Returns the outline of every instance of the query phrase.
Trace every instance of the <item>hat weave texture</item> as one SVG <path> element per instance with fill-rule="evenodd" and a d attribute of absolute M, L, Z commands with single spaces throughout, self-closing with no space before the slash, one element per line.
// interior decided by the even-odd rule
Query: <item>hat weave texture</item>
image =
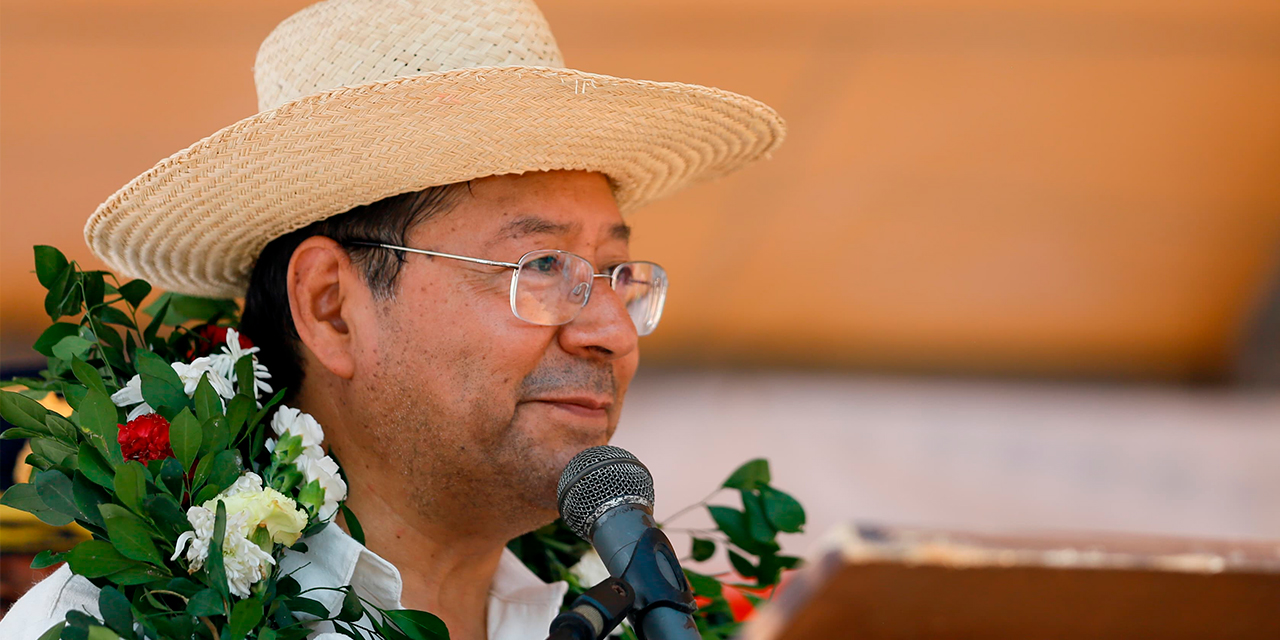
<path fill-rule="evenodd" d="M 307 8 L 281 23 L 262 45 L 254 71 L 261 112 L 225 128 L 158 163 L 105 201 L 88 221 L 84 233 L 91 250 L 114 269 L 172 291 L 221 298 L 242 296 L 255 260 L 268 241 L 316 221 L 397 194 L 486 176 L 563 169 L 597 171 L 609 176 L 620 209 L 626 213 L 688 185 L 722 176 L 766 156 L 781 143 L 785 130 L 781 117 L 762 103 L 731 92 L 689 84 L 623 79 L 564 68 L 555 40 L 537 7 L 527 0 L 331 0 Z"/>

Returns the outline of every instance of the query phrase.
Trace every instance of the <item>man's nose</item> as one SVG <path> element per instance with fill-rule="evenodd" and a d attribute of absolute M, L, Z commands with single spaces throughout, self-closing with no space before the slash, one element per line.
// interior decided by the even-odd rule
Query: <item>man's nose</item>
<path fill-rule="evenodd" d="M 638 335 L 634 324 L 621 299 L 611 286 L 609 278 L 599 278 L 594 281 L 588 302 L 574 321 L 562 326 L 559 336 L 562 347 L 566 352 L 579 357 L 610 360 L 626 356 L 638 347 Z"/>

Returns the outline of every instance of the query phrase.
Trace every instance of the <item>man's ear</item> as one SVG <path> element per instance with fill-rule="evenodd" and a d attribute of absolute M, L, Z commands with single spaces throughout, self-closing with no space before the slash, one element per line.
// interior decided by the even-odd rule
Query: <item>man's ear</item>
<path fill-rule="evenodd" d="M 294 324 L 300 339 L 322 366 L 338 377 L 349 379 L 354 375 L 356 358 L 353 313 L 353 305 L 364 289 L 346 251 L 334 240 L 321 236 L 313 236 L 303 241 L 292 254 L 287 271 L 287 291 Z"/>

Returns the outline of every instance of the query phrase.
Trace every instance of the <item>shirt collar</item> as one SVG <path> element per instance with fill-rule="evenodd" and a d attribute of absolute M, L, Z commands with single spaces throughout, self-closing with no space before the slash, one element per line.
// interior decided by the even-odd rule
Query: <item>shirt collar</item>
<path fill-rule="evenodd" d="M 358 542 L 336 525 L 331 524 L 305 540 L 308 550 L 303 553 L 286 553 L 280 562 L 284 573 L 291 573 L 304 589 L 320 586 L 335 586 L 352 585 L 361 596 L 382 609 L 399 609 L 403 584 L 398 568 Z M 560 581 L 548 584 L 539 579 L 510 549 L 504 548 L 490 590 L 488 620 L 491 637 L 500 637 L 499 629 L 517 621 L 533 617 L 549 621 L 559 610 L 568 587 L 567 583 Z M 339 591 L 324 590 L 311 592 L 306 595 L 322 603 L 332 612 L 340 610 L 342 595 Z"/>

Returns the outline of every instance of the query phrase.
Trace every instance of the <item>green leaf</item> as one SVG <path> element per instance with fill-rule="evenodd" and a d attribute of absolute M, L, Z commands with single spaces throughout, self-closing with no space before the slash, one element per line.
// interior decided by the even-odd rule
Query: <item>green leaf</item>
<path fill-rule="evenodd" d="M 237 393 L 248 396 L 256 400 L 256 391 L 253 362 L 253 355 L 249 354 L 239 358 L 235 364 L 234 369 L 238 386 Z"/>
<path fill-rule="evenodd" d="M 75 500 L 72 481 L 60 471 L 49 470 L 35 473 L 33 477 L 33 482 L 41 499 L 48 508 L 74 518 L 81 515 Z"/>
<path fill-rule="evenodd" d="M 179 376 L 168 363 L 155 354 L 144 350 L 139 350 L 135 355 L 135 362 L 141 381 L 141 389 L 144 401 L 163 415 L 160 408 L 168 407 L 175 413 L 181 409 L 190 406 L 190 401 L 185 393 L 183 384 Z M 173 419 L 170 414 L 166 419 Z"/>
<path fill-rule="evenodd" d="M 115 588 L 111 586 L 106 586 L 101 589 L 98 600 L 99 610 L 103 620 L 109 628 L 119 634 L 129 637 L 133 637 L 133 625 L 134 615 L 129 600 Z"/>
<path fill-rule="evenodd" d="M 147 308 L 146 313 L 152 316 L 152 320 L 148 324 L 143 333 L 144 347 L 152 347 L 156 340 L 156 336 L 163 323 L 163 320 L 170 303 L 169 299 L 166 294 L 161 296 L 155 303 Z"/>
<path fill-rule="evenodd" d="M 146 495 L 145 480 L 148 474 L 142 464 L 137 461 L 130 460 L 117 466 L 114 481 L 114 488 L 117 499 L 136 513 L 140 513 L 142 500 Z"/>
<path fill-rule="evenodd" d="M 190 470 L 201 445 L 202 434 L 198 421 L 187 408 L 183 408 L 170 424 L 169 431 L 170 444 L 177 458 L 181 463 L 184 470 Z"/>
<path fill-rule="evenodd" d="M 79 470 L 89 480 L 105 488 L 114 489 L 114 472 L 96 448 L 86 443 L 80 445 L 78 452 Z"/>
<path fill-rule="evenodd" d="M 747 559 L 731 549 L 730 548 L 729 555 L 731 563 L 737 573 L 745 578 L 755 578 L 757 574 L 757 568 Z"/>
<path fill-rule="evenodd" d="M 91 579 L 105 577 L 115 573 L 139 566 L 137 562 L 124 557 L 109 541 L 93 539 L 82 542 L 70 551 L 67 555 L 67 560 L 73 572 Z"/>
<path fill-rule="evenodd" d="M 364 608 L 359 598 L 352 589 L 348 587 L 345 591 L 345 594 L 336 619 L 346 622 L 355 622 L 360 620 L 364 615 Z"/>
<path fill-rule="evenodd" d="M 167 571 L 144 563 L 129 561 L 133 563 L 129 567 L 106 576 L 107 580 L 117 585 L 126 586 L 145 584 L 172 577 Z"/>
<path fill-rule="evenodd" d="M 77 472 L 73 480 L 73 494 L 78 510 L 87 521 L 99 527 L 105 527 L 105 523 L 100 516 L 99 505 L 110 502 L 110 495 L 94 484 L 81 472 Z"/>
<path fill-rule="evenodd" d="M 100 271 L 89 271 L 82 274 L 81 283 L 84 289 L 83 293 L 84 297 L 85 307 L 90 309 L 103 303 L 105 290 L 105 284 L 103 274 L 106 272 Z"/>
<path fill-rule="evenodd" d="M 191 484 L 192 491 L 198 490 L 203 484 L 209 475 L 215 456 L 210 454 L 206 454 L 201 457 L 195 468 L 192 475 Z"/>
<path fill-rule="evenodd" d="M 174 541 L 184 532 L 192 529 L 181 506 L 175 497 L 163 493 L 149 496 L 142 501 L 147 517 L 159 528 L 161 535 L 165 540 Z"/>
<path fill-rule="evenodd" d="M 226 425 L 226 418 L 221 416 L 213 416 L 202 422 L 201 426 L 202 438 L 198 455 L 211 458 L 211 454 L 219 452 L 228 448 L 230 444 L 229 434 Z"/>
<path fill-rule="evenodd" d="M 323 505 L 325 492 L 317 479 L 305 484 L 298 494 L 297 502 L 304 505 L 310 505 L 316 512 Z"/>
<path fill-rule="evenodd" d="M 70 361 L 74 359 L 82 357 L 90 351 L 95 343 L 89 341 L 77 335 L 72 335 L 62 339 L 51 348 L 54 356 L 63 360 Z"/>
<path fill-rule="evenodd" d="M 210 588 L 202 590 L 191 597 L 187 604 L 186 612 L 190 615 L 197 616 L 203 616 L 226 615 L 226 605 L 216 590 Z"/>
<path fill-rule="evenodd" d="M 152 289 L 151 285 L 144 280 L 139 279 L 135 279 L 126 283 L 120 287 L 119 292 L 129 304 L 136 308 L 150 293 Z"/>
<path fill-rule="evenodd" d="M 236 442 L 241 430 L 256 407 L 254 399 L 246 395 L 237 394 L 228 402 L 227 409 L 228 430 L 230 442 Z"/>
<path fill-rule="evenodd" d="M 55 247 L 44 245 L 33 246 L 37 279 L 44 288 L 49 289 L 55 284 L 62 272 L 69 267 L 69 262 L 63 253 Z"/>
<path fill-rule="evenodd" d="M 122 640 L 121 637 L 108 627 L 102 626 L 89 626 L 86 640 Z M 132 636 L 132 632 L 130 632 L 129 636 Z"/>
<path fill-rule="evenodd" d="M 45 424 L 47 433 L 51 434 L 54 438 L 70 446 L 74 447 L 78 440 L 76 427 L 70 421 L 55 412 L 50 412 L 45 415 Z"/>
<path fill-rule="evenodd" d="M 109 435 L 114 439 L 118 433 L 118 421 L 119 417 L 117 408 L 105 391 L 90 389 L 81 402 L 78 413 L 81 426 L 99 437 L 104 445 Z M 104 450 L 105 446 L 99 446 L 100 450 Z M 94 444 L 99 445 L 99 441 Z"/>
<path fill-rule="evenodd" d="M 79 325 L 71 323 L 62 322 L 58 322 L 53 324 L 45 330 L 33 345 L 33 349 L 47 357 L 54 357 L 53 347 L 66 337 L 78 335 Z"/>
<path fill-rule="evenodd" d="M 361 525 L 358 519 L 352 510 L 348 508 L 345 502 L 341 502 L 339 506 L 342 516 L 352 538 L 361 545 L 365 545 L 365 536 Z"/>
<path fill-rule="evenodd" d="M 53 526 L 63 526 L 69 523 L 75 518 L 52 509 L 43 502 L 34 484 L 29 483 L 15 484 L 8 489 L 0 497 L 0 504 L 33 514 L 42 521 Z"/>
<path fill-rule="evenodd" d="M 715 542 L 711 540 L 694 537 L 692 539 L 692 549 L 691 554 L 694 561 L 700 562 L 708 560 L 714 554 L 716 547 Z"/>
<path fill-rule="evenodd" d="M 684 572 L 695 594 L 703 597 L 712 598 L 720 597 L 722 594 L 722 583 L 716 578 L 685 569 Z"/>
<path fill-rule="evenodd" d="M 233 300 L 206 298 L 167 292 L 146 308 L 146 314 L 156 317 L 162 316 L 164 324 L 176 326 L 192 320 L 213 322 L 221 318 L 236 318 L 239 310 L 237 303 Z"/>
<path fill-rule="evenodd" d="M 108 503 L 99 505 L 99 510 L 105 522 L 109 538 L 119 552 L 127 558 L 156 565 L 163 565 L 163 560 L 151 537 L 150 531 L 140 518 L 127 509 L 118 505 Z"/>
<path fill-rule="evenodd" d="M 806 514 L 800 503 L 789 494 L 765 485 L 760 491 L 764 511 L 770 523 L 779 531 L 791 533 L 796 533 L 803 530 L 803 526 L 806 522 Z"/>
<path fill-rule="evenodd" d="M 75 269 L 70 267 L 61 270 L 48 288 L 44 301 L 44 308 L 52 321 L 56 321 L 63 316 L 64 302 L 68 300 L 68 294 L 71 289 L 71 282 L 75 275 Z"/>
<path fill-rule="evenodd" d="M 56 553 L 47 549 L 36 554 L 29 567 L 36 570 L 50 567 L 65 561 L 65 553 Z"/>
<path fill-rule="evenodd" d="M 449 636 L 448 631 L 444 623 L 435 615 L 422 611 L 408 609 L 386 610 L 384 615 L 393 622 L 406 635 L 413 640 L 447 640 Z"/>
<path fill-rule="evenodd" d="M 215 522 L 205 566 L 211 585 L 218 593 L 224 601 L 230 601 L 230 595 L 224 563 L 222 547 L 225 539 L 227 515 L 225 503 L 220 500 L 215 503 Z"/>
<path fill-rule="evenodd" d="M 65 620 L 56 624 L 40 636 L 37 640 L 57 640 L 60 638 L 63 631 L 66 626 Z"/>
<path fill-rule="evenodd" d="M 108 306 L 103 306 L 94 310 L 95 317 L 101 323 L 123 326 L 130 329 L 136 329 L 136 325 L 131 317 L 116 307 Z"/>
<path fill-rule="evenodd" d="M 768 461 L 764 459 L 754 459 L 737 468 L 724 483 L 723 488 L 746 490 L 754 490 L 771 481 Z"/>
<path fill-rule="evenodd" d="M 727 536 L 732 544 L 742 549 L 755 554 L 766 553 L 777 548 L 776 543 L 771 542 L 767 544 L 758 542 L 750 535 L 746 519 L 746 515 L 742 512 L 728 507 L 715 505 L 707 507 L 719 530 Z"/>
<path fill-rule="evenodd" d="M 759 495 L 751 491 L 744 490 L 740 492 L 743 504 L 749 536 L 758 542 L 765 544 L 772 542 L 776 538 L 776 533 L 767 518 Z"/>
<path fill-rule="evenodd" d="M 318 618 L 329 618 L 330 614 L 326 607 L 316 600 L 304 597 L 292 597 L 287 600 L 287 606 L 291 609 L 295 611 L 308 614 Z"/>
<path fill-rule="evenodd" d="M 75 454 L 76 449 L 69 445 L 57 440 L 46 438 L 32 438 L 29 443 L 33 452 L 42 458 L 49 461 L 56 466 L 64 466 L 68 457 Z"/>
<path fill-rule="evenodd" d="M 196 412 L 196 416 L 202 424 L 206 422 L 211 418 L 222 415 L 222 404 L 221 399 L 213 388 L 208 379 L 209 375 L 206 371 L 202 376 L 193 395 Z"/>
<path fill-rule="evenodd" d="M 79 358 L 74 358 L 71 363 L 72 370 L 77 380 L 87 387 L 98 391 L 107 396 L 107 389 L 99 372 L 94 368 Z"/>
<path fill-rule="evenodd" d="M 210 471 L 208 482 L 210 487 L 214 487 L 220 492 L 233 484 L 243 473 L 235 450 L 225 450 L 215 455 Z"/>
<path fill-rule="evenodd" d="M 0 392 L 0 417 L 17 427 L 41 433 L 49 433 L 45 420 L 45 416 L 52 413 L 36 401 L 18 393 L 8 392 Z"/>

